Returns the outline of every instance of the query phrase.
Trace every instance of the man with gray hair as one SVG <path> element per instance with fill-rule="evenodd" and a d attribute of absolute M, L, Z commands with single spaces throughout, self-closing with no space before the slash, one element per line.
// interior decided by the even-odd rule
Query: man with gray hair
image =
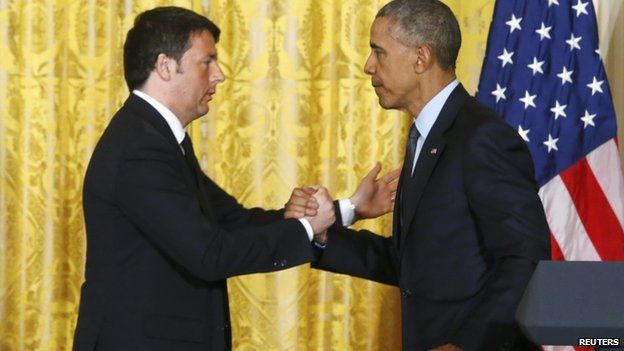
<path fill-rule="evenodd" d="M 548 259 L 550 253 L 549 230 L 537 191 L 532 160 L 526 145 L 516 132 L 492 111 L 470 96 L 456 78 L 455 64 L 461 43 L 461 35 L 457 20 L 449 8 L 438 0 L 395 0 L 383 7 L 372 24 L 370 41 L 371 53 L 364 67 L 371 80 L 382 108 L 406 110 L 413 121 L 408 138 L 406 154 L 395 201 L 392 237 L 386 238 L 364 230 L 358 232 L 345 228 L 366 209 L 367 195 L 375 193 L 373 180 L 363 181 L 353 197 L 339 201 L 336 224 L 327 234 L 316 236 L 319 260 L 312 265 L 317 268 L 352 275 L 401 287 L 403 350 L 531 350 L 537 348 L 523 337 L 514 323 L 514 315 L 521 296 L 539 260 Z"/>

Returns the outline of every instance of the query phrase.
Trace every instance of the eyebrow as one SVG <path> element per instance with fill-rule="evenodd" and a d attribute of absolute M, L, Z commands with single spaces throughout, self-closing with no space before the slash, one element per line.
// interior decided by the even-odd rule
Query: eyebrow
<path fill-rule="evenodd" d="M 384 49 L 376 44 L 371 42 L 370 45 L 371 49 L 375 50 L 384 51 L 385 51 Z"/>

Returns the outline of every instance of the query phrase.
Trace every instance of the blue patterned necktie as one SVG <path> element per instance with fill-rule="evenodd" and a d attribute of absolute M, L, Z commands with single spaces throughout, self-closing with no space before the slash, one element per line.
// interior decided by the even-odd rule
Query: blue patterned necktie
<path fill-rule="evenodd" d="M 404 207 L 405 195 L 405 188 L 411 180 L 412 174 L 412 166 L 414 159 L 418 138 L 420 137 L 420 134 L 415 126 L 415 123 L 412 123 L 409 132 L 406 149 L 406 153 L 405 157 L 402 177 L 401 186 L 399 190 L 399 214 L 400 226 L 399 233 L 396 233 L 400 239 L 400 232 L 403 226 L 403 221 L 405 213 Z"/>
<path fill-rule="evenodd" d="M 406 160 L 408 168 L 407 169 L 408 174 L 412 177 L 412 172 L 414 161 L 416 148 L 418 139 L 420 136 L 419 130 L 415 127 L 415 123 L 412 123 L 409 133 L 407 144 Z"/>

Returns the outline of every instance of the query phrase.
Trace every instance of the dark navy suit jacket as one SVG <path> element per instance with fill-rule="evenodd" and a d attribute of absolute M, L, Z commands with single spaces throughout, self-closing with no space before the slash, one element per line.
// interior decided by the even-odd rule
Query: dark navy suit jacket
<path fill-rule="evenodd" d="M 342 227 L 334 227 L 330 230 L 327 244 L 314 267 L 400 286 L 404 350 L 425 350 L 448 343 L 456 344 L 466 350 L 532 350 L 514 324 L 515 309 L 538 261 L 548 259 L 550 254 L 549 231 L 535 182 L 532 160 L 525 144 L 516 132 L 493 112 L 476 101 L 459 85 L 450 95 L 424 143 L 412 177 L 404 170 L 400 178 L 395 206 L 392 237 L 385 238 L 364 230 L 358 232 Z"/>
<path fill-rule="evenodd" d="M 192 157 L 193 168 L 189 167 L 175 138 L 162 116 L 144 100 L 132 94 L 111 121 L 95 148 L 84 181 L 83 202 L 87 236 L 87 262 L 74 341 L 74 350 L 230 350 L 231 340 L 226 278 L 242 274 L 273 271 L 288 268 L 310 261 L 314 255 L 305 229 L 296 219 L 283 220 L 283 211 L 268 211 L 244 208 L 200 171 L 196 158 Z"/>

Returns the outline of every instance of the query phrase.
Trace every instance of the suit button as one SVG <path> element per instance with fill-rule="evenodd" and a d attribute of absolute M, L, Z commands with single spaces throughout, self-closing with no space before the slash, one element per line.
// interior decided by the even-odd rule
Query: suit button
<path fill-rule="evenodd" d="M 278 267 L 278 262 L 273 262 L 273 266 L 276 267 Z"/>
<path fill-rule="evenodd" d="M 409 289 L 405 289 L 401 291 L 401 294 L 403 298 L 409 298 L 412 294 L 412 293 Z"/>
<path fill-rule="evenodd" d="M 287 264 L 287 259 L 286 261 L 285 259 L 281 261 L 280 264 L 281 267 L 285 267 Z"/>

